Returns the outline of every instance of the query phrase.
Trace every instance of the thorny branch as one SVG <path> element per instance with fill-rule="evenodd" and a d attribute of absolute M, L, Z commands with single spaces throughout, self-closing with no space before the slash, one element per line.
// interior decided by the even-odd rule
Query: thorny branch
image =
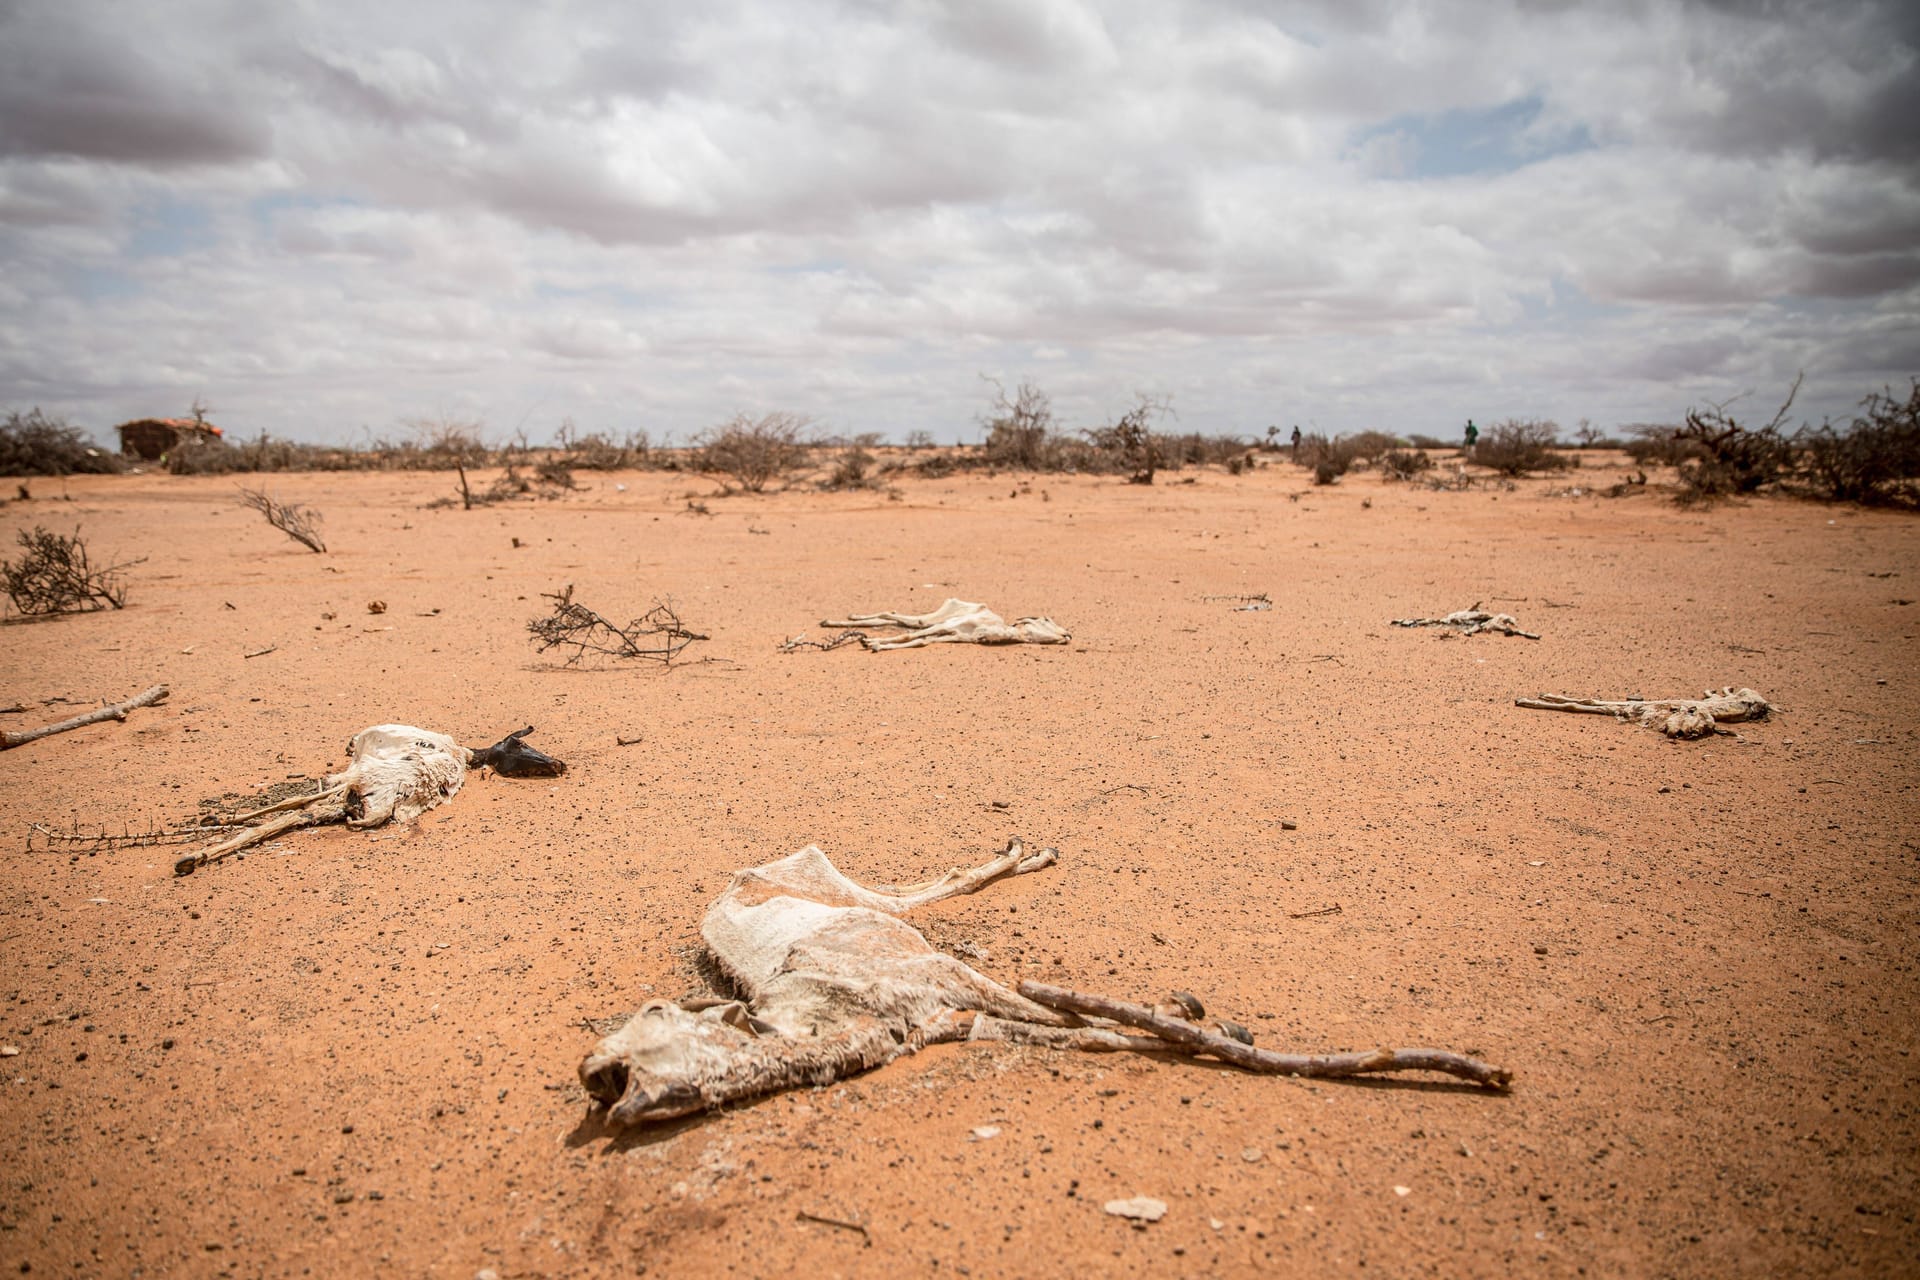
<path fill-rule="evenodd" d="M 125 607 L 126 587 L 119 579 L 119 571 L 144 562 L 145 558 L 94 568 L 77 530 L 73 536 L 59 535 L 37 526 L 31 530 L 18 530 L 17 539 L 26 552 L 18 561 L 0 561 L 0 577 L 15 609 L 24 616 L 45 617 L 63 613 L 96 611 L 109 606 L 116 610 Z"/>
<path fill-rule="evenodd" d="M 644 614 L 621 627 L 573 599 L 573 584 L 567 584 L 559 593 L 543 593 L 543 598 L 554 602 L 550 615 L 529 621 L 528 628 L 541 653 L 556 648 L 571 648 L 563 666 L 573 666 L 589 655 L 618 659 L 649 659 L 668 665 L 693 641 L 711 638 L 688 629 L 671 605 L 657 602 Z"/>
<path fill-rule="evenodd" d="M 824 651 L 829 651 L 850 643 L 859 643 L 867 640 L 867 633 L 857 629 L 847 629 L 825 641 L 813 641 L 801 635 L 790 636 L 777 647 L 781 653 L 790 653 L 802 648 L 812 648 Z"/>

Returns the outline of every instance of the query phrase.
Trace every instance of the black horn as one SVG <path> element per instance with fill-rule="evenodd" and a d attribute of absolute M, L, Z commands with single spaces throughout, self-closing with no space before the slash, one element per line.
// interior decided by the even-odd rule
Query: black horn
<path fill-rule="evenodd" d="M 566 773 L 565 763 L 525 744 L 523 739 L 535 729 L 530 725 L 524 729 L 509 734 L 497 743 L 487 748 L 471 750 L 470 766 L 474 768 L 490 768 L 502 776 L 522 778 L 555 777 Z"/>

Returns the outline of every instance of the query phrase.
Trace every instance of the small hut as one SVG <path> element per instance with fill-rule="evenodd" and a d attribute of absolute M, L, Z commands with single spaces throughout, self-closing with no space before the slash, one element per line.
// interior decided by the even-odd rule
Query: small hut
<path fill-rule="evenodd" d="M 185 441 L 194 440 L 209 442 L 220 439 L 223 433 L 218 427 L 197 418 L 150 418 L 123 423 L 117 428 L 123 454 L 155 462 Z"/>

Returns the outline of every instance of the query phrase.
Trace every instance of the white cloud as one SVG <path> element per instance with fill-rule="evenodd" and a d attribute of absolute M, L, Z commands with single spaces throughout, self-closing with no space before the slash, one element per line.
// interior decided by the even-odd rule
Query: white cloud
<path fill-rule="evenodd" d="M 540 437 L 566 416 L 585 429 L 689 434 L 742 408 L 790 407 L 847 430 L 964 432 L 986 400 L 977 373 L 1041 377 L 1070 421 L 1115 412 L 1137 389 L 1172 392 L 1184 429 L 1255 432 L 1278 420 L 1450 434 L 1458 419 L 1525 413 L 1613 422 L 1675 417 L 1688 403 L 1809 374 L 1803 405 L 1819 415 L 1920 370 L 1920 157 L 1915 20 L 1889 4 L 1329 4 L 1286 9 L 1232 0 L 736 4 L 404 5 L 253 6 L 209 0 L 140 8 L 47 3 L 0 10 L 0 384 L 6 405 L 40 404 L 96 428 L 206 396 L 231 428 L 334 440 L 424 414 L 459 413 Z"/>

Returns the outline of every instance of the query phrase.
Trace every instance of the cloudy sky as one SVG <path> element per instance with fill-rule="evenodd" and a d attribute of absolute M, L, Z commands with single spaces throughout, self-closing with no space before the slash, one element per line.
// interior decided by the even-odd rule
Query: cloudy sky
<path fill-rule="evenodd" d="M 1171 397 L 1180 429 L 1256 433 L 1273 424 L 1456 434 L 1465 417 L 1657 422 L 1746 391 L 1762 418 L 1799 369 L 1815 419 L 1920 369 L 1920 11 L 1905 3 L 1412 0 L 855 0 L 562 2 L 459 0 L 0 0 L 0 409 L 41 406 L 92 429 L 205 401 L 228 431 L 339 441 L 403 435 L 409 419 L 478 419 L 491 439 L 550 439 L 556 427 L 684 438 L 739 411 L 797 410 L 836 431 L 976 440 L 989 377 L 1043 386 L 1071 427 L 1110 419 L 1142 391 Z"/>

